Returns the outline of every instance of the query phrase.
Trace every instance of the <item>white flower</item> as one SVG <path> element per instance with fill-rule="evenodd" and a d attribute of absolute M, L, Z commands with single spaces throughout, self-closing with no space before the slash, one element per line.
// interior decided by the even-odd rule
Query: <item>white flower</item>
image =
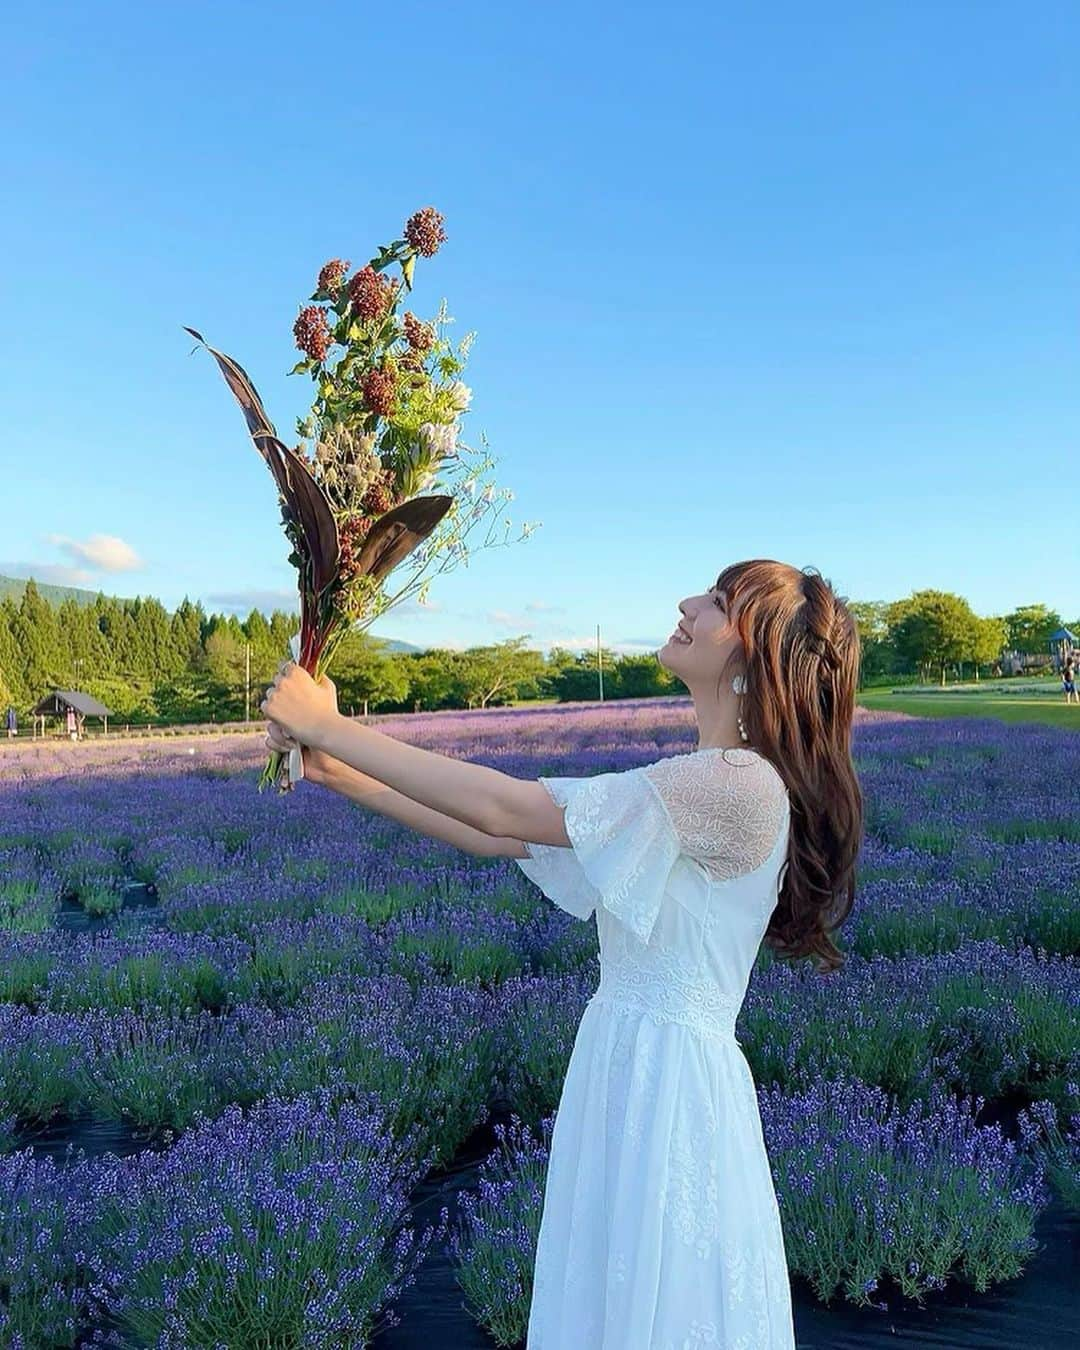
<path fill-rule="evenodd" d="M 425 422 L 419 427 L 420 442 L 427 455 L 440 458 L 450 455 L 455 449 L 458 429 L 456 423 L 438 423 Z"/>
<path fill-rule="evenodd" d="M 472 395 L 471 389 L 460 380 L 456 380 L 449 387 L 448 391 L 452 405 L 459 413 L 467 410 L 470 404 Z"/>

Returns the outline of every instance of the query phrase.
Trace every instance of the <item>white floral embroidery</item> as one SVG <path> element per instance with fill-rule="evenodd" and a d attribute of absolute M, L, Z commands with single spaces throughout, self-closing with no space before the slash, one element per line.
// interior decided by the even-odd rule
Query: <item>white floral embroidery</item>
<path fill-rule="evenodd" d="M 644 786 L 640 769 L 624 773 L 600 774 L 582 779 L 544 778 L 539 779 L 557 804 L 565 807 L 564 823 L 573 851 L 556 846 L 529 844 L 530 858 L 515 861 L 555 902 L 580 917 L 588 917 L 598 903 L 647 943 L 661 902 L 670 870 L 680 853 L 680 846 L 659 797 Z"/>
<path fill-rule="evenodd" d="M 711 1254 L 714 1242 L 719 1240 L 722 1232 L 721 1191 L 721 1167 L 719 1158 L 709 1155 L 706 1149 L 681 1140 L 671 1146 L 670 1155 L 673 1181 L 668 1194 L 667 1210 L 675 1230 L 697 1257 L 703 1260 Z"/>
<path fill-rule="evenodd" d="M 720 988 L 714 976 L 688 963 L 685 954 L 657 945 L 643 955 L 612 954 L 602 966 L 601 980 L 593 1000 L 645 1013 L 657 1023 L 681 1023 L 702 1034 L 729 1038 L 734 1036 L 736 1018 L 743 999 Z"/>

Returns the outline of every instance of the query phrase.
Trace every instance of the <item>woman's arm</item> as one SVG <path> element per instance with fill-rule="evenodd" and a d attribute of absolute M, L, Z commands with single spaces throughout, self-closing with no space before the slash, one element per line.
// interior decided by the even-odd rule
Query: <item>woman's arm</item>
<path fill-rule="evenodd" d="M 336 688 L 324 674 L 318 682 L 290 662 L 276 679 L 272 696 L 290 717 L 286 723 L 269 716 L 267 743 L 282 752 L 302 743 L 306 775 L 311 770 L 332 789 L 432 837 L 438 838 L 476 856 L 528 857 L 523 841 L 570 846 L 561 810 L 539 781 L 521 780 L 480 764 L 462 761 L 401 742 L 343 717 L 337 707 Z M 310 723 L 311 734 L 300 734 L 303 722 Z M 270 715 L 271 694 L 261 707 Z"/>
<path fill-rule="evenodd" d="M 322 705 L 312 714 L 312 728 L 308 736 L 292 733 L 299 741 L 375 778 L 378 782 L 438 814 L 445 814 L 485 836 L 504 837 L 571 846 L 563 827 L 563 815 L 540 782 L 513 777 L 494 768 L 414 746 L 360 724 Z"/>
<path fill-rule="evenodd" d="M 320 751 L 305 746 L 303 752 L 305 778 L 424 834 L 451 844 L 477 857 L 528 857 L 521 840 L 493 836 L 417 802 L 366 774 Z"/>

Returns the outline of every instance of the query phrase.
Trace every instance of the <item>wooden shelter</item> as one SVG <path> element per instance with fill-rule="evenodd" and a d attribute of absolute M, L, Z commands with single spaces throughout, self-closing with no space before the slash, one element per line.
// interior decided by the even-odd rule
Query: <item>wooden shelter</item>
<path fill-rule="evenodd" d="M 80 734 L 85 716 L 102 717 L 106 734 L 108 730 L 108 718 L 113 712 L 93 697 L 81 691 L 63 690 L 54 690 L 36 704 L 32 710 L 34 721 L 34 734 L 37 735 L 38 718 L 41 718 L 41 734 L 45 735 L 45 720 L 49 717 L 65 717 L 70 709 L 74 710 Z"/>

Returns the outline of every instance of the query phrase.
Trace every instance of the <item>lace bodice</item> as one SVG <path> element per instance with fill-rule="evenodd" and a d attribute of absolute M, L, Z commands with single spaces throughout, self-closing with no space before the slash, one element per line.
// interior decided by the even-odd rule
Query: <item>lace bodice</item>
<path fill-rule="evenodd" d="M 772 763 L 754 751 L 740 747 L 733 749 L 707 749 L 666 758 L 644 767 L 643 775 L 655 788 L 667 812 L 684 853 L 700 862 L 710 876 L 718 880 L 743 875 L 762 865 L 772 849 L 787 812 L 787 788 Z"/>

